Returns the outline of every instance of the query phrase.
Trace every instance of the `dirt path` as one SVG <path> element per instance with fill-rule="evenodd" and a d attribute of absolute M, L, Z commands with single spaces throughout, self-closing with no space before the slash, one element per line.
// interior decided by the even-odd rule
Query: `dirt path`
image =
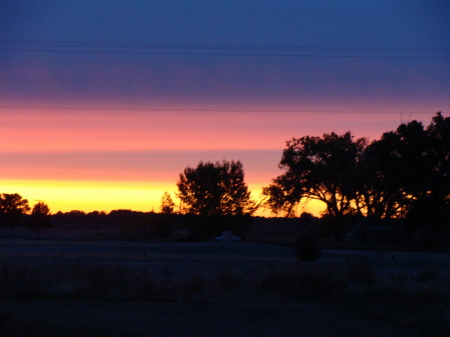
<path fill-rule="evenodd" d="M 60 336 L 65 335 L 76 336 L 73 332 L 80 327 L 84 327 L 84 337 L 93 336 L 150 336 L 154 337 L 173 336 L 195 337 L 204 336 L 235 336 L 250 336 L 267 337 L 272 336 L 297 337 L 322 336 L 347 337 L 356 336 L 375 337 L 414 336 L 411 331 L 365 319 L 357 318 L 352 314 L 313 304 L 202 304 L 180 303 L 157 303 L 126 301 L 49 300 L 1 300 L 0 316 L 12 316 L 15 324 L 23 329 L 17 336 L 28 335 L 24 327 L 28 327 L 37 336 L 48 335 L 49 326 L 56 327 Z M 14 335 L 14 329 L 5 330 L 5 324 L 0 324 L 0 336 Z"/>

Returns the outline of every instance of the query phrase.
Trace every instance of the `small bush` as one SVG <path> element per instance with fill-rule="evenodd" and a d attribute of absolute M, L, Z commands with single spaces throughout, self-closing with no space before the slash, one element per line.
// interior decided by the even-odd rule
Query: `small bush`
<path fill-rule="evenodd" d="M 301 233 L 295 243 L 295 255 L 299 261 L 308 261 L 310 262 L 315 261 L 319 258 L 321 254 L 321 250 L 319 246 L 318 242 L 315 236 L 311 233 Z"/>

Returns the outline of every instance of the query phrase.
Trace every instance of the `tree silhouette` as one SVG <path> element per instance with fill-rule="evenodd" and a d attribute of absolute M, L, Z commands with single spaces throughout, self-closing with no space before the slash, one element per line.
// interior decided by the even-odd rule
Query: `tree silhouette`
<path fill-rule="evenodd" d="M 218 162 L 214 163 L 209 162 L 203 163 L 202 161 L 194 168 L 187 166 L 177 182 L 178 190 L 177 195 L 186 207 L 187 213 L 199 215 L 250 215 L 254 213 L 257 207 L 255 202 L 251 198 L 250 192 L 244 180 L 244 172 L 243 167 L 240 161 L 233 161 L 229 162 L 224 160 L 222 163 Z"/>
<path fill-rule="evenodd" d="M 431 165 L 430 169 L 431 179 L 431 185 L 429 189 L 430 193 L 426 193 L 427 203 L 432 208 L 427 210 L 425 214 L 431 215 L 432 217 L 428 217 L 429 221 L 439 226 L 450 226 L 450 117 L 444 118 L 440 111 L 432 120 L 426 131 L 430 141 L 430 149 L 429 154 Z"/>
<path fill-rule="evenodd" d="M 273 179 L 271 184 L 263 189 L 264 205 L 275 213 L 283 212 L 288 216 L 292 216 L 294 207 L 304 198 L 315 199 L 324 202 L 326 206 L 325 216 L 334 219 L 337 239 L 342 238 L 342 219 L 349 214 L 370 217 L 377 219 L 404 218 L 416 225 L 448 226 L 450 222 L 450 117 L 445 118 L 438 112 L 427 129 L 418 121 L 401 124 L 395 131 L 385 132 L 380 139 L 368 144 L 364 138 L 354 140 L 349 132 L 340 136 L 333 133 L 317 137 L 306 136 L 288 141 L 279 166 L 285 173 Z"/>
<path fill-rule="evenodd" d="M 398 152 L 404 162 L 405 168 L 405 174 L 403 178 L 405 183 L 405 193 L 411 196 L 407 218 L 409 223 L 418 226 L 425 224 L 434 227 L 450 226 L 450 117 L 444 118 L 441 113 L 437 113 L 430 124 L 426 129 L 417 127 L 414 122 L 403 124 L 396 131 L 401 137 L 401 146 Z"/>
<path fill-rule="evenodd" d="M 18 193 L 11 194 L 4 193 L 0 195 L 0 226 L 14 226 L 20 224 L 22 216 L 30 211 L 30 208 L 28 204 L 28 200 L 24 199 Z"/>
<path fill-rule="evenodd" d="M 279 165 L 281 169 L 287 170 L 284 174 L 274 179 L 271 185 L 262 189 L 265 197 L 265 205 L 275 213 L 284 211 L 290 216 L 294 207 L 304 198 L 320 200 L 326 204 L 326 215 L 335 220 L 335 234 L 337 239 L 342 239 L 343 216 L 354 214 L 355 210 L 351 202 L 355 199 L 357 187 L 354 178 L 358 160 L 366 146 L 366 140 L 362 138 L 354 141 L 352 134 L 348 132 L 342 135 L 332 134 L 325 134 L 321 137 L 313 137 L 307 136 L 286 142 L 287 148 L 283 151 L 283 155 Z"/>
<path fill-rule="evenodd" d="M 50 210 L 47 204 L 43 202 L 40 201 L 34 205 L 29 221 L 29 227 L 40 235 L 40 232 L 42 228 L 52 227 L 51 226 L 51 217 Z"/>
<path fill-rule="evenodd" d="M 398 143 L 398 137 L 392 132 L 384 133 L 380 140 L 374 141 L 366 147 L 363 154 L 358 162 L 354 177 L 357 188 L 355 195 L 355 204 L 358 214 L 376 219 L 404 217 L 407 210 L 406 206 L 408 197 L 404 192 L 403 175 L 404 170 L 402 161 L 396 154 L 393 144 Z"/>
<path fill-rule="evenodd" d="M 162 194 L 161 201 L 160 212 L 164 214 L 172 214 L 174 210 L 175 204 L 170 194 L 166 191 Z"/>
<path fill-rule="evenodd" d="M 372 199 L 366 203 L 367 209 L 367 215 L 374 215 L 380 218 L 391 218 L 396 217 L 407 218 L 408 222 L 416 226 L 434 226 L 449 223 L 450 193 L 450 118 L 445 118 L 438 112 L 427 129 L 419 122 L 414 120 L 410 122 L 401 124 L 395 131 L 385 132 L 380 139 L 371 143 L 365 151 L 365 158 L 371 165 L 365 165 L 366 181 L 370 183 L 366 187 L 366 194 L 371 195 Z"/>

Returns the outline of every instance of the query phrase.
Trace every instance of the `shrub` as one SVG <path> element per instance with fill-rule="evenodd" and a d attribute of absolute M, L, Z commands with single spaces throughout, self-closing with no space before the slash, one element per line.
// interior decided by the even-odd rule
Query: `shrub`
<path fill-rule="evenodd" d="M 314 234 L 310 233 L 301 233 L 298 237 L 295 243 L 295 255 L 299 261 L 315 261 L 319 258 L 321 254 L 321 250 L 319 246 L 318 242 Z"/>

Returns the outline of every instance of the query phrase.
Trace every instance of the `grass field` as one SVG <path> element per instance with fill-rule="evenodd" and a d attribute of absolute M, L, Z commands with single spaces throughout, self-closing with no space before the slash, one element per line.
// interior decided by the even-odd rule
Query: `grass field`
<path fill-rule="evenodd" d="M 406 336 L 446 336 L 450 330 L 449 310 L 450 296 L 449 254 L 400 252 L 387 252 L 382 258 L 373 251 L 324 250 L 319 260 L 311 263 L 301 263 L 295 260 L 292 248 L 256 243 L 218 243 L 212 242 L 190 243 L 163 243 L 104 241 L 89 242 L 66 240 L 0 238 L 0 335 L 5 336 L 28 335 L 40 330 L 38 335 L 57 336 L 67 330 L 66 336 L 172 336 L 175 332 L 184 336 L 214 335 L 219 336 L 240 335 L 281 336 Z"/>

